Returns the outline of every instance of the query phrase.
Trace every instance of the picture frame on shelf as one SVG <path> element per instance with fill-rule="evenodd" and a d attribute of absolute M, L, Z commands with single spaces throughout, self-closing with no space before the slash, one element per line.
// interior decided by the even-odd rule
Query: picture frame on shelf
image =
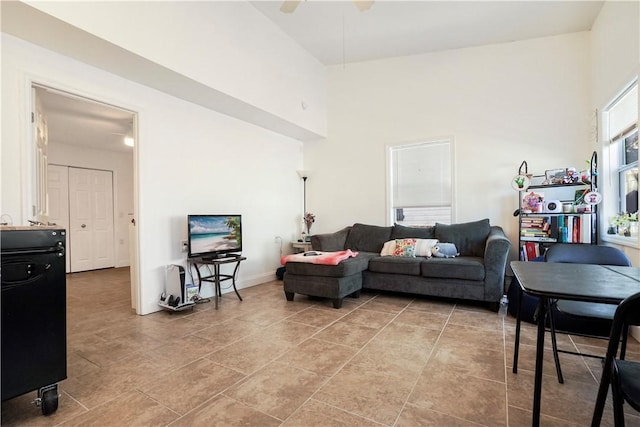
<path fill-rule="evenodd" d="M 559 168 L 555 169 L 545 170 L 545 183 L 548 184 L 561 184 L 566 173 L 566 169 L 564 168 Z"/>
<path fill-rule="evenodd" d="M 532 191 L 532 192 L 524 195 L 522 201 L 522 213 L 540 213 L 544 211 L 544 194 L 540 193 L 536 193 Z"/>

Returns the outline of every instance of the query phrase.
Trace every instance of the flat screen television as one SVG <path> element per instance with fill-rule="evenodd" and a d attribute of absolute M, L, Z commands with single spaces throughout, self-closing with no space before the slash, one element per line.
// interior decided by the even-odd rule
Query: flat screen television
<path fill-rule="evenodd" d="M 188 257 L 217 258 L 230 254 L 242 252 L 242 220 L 240 214 L 232 215 L 207 214 L 203 215 L 188 215 Z"/>

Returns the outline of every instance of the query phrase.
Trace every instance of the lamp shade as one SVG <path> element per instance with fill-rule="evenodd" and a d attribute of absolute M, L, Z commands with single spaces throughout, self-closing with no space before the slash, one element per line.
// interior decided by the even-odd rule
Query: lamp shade
<path fill-rule="evenodd" d="M 309 177 L 310 176 L 310 172 L 307 170 L 298 170 L 297 173 L 301 179 L 305 179 Z"/>

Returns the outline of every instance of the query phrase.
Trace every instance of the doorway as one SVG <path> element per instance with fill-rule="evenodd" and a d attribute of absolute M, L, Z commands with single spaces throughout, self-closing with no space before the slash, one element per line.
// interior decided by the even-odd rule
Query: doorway
<path fill-rule="evenodd" d="M 137 247 L 132 249 L 131 244 L 137 245 L 135 231 L 131 232 L 130 225 L 133 221 L 137 198 L 134 187 L 135 169 L 137 114 L 130 110 L 64 91 L 32 82 L 34 112 L 47 139 L 47 149 L 44 154 L 45 162 L 34 162 L 34 177 L 45 177 L 43 186 L 36 186 L 34 200 L 44 202 L 44 208 L 34 207 L 34 212 L 43 212 L 48 221 L 64 226 L 68 230 L 69 272 L 84 271 L 108 267 L 131 267 L 132 272 L 137 270 Z M 138 281 L 131 273 L 132 296 L 138 295 Z M 75 194 L 68 189 L 73 185 L 84 187 Z M 136 298 L 132 298 L 132 308 L 138 309 L 139 303 Z M 93 206 L 94 213 L 84 208 L 87 202 Z M 75 260 L 79 253 L 84 254 L 87 259 Z M 74 223 L 74 209 L 79 215 Z M 97 202 L 100 213 L 95 211 Z"/>

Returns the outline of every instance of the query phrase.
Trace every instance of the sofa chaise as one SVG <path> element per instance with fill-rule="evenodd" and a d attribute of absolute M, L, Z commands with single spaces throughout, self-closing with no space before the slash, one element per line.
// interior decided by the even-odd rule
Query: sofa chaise
<path fill-rule="evenodd" d="M 334 308 L 340 308 L 345 296 L 358 296 L 361 289 L 390 291 L 429 296 L 444 297 L 489 302 L 492 309 L 497 310 L 500 298 L 504 293 L 504 279 L 508 255 L 511 245 L 502 228 L 490 225 L 488 218 L 479 221 L 448 225 L 439 223 L 432 227 L 421 228 L 398 225 L 384 227 L 357 223 L 336 232 L 311 236 L 311 245 L 314 251 L 339 251 L 348 249 L 359 252 L 357 256 L 343 261 L 336 265 L 320 265 L 302 262 L 287 262 L 284 277 L 284 291 L 287 300 L 293 300 L 295 293 L 332 299 Z M 410 251 L 399 256 L 382 256 L 381 253 L 387 242 L 400 244 L 407 239 L 421 239 L 455 244 L 460 255 L 452 258 L 413 256 Z"/>

